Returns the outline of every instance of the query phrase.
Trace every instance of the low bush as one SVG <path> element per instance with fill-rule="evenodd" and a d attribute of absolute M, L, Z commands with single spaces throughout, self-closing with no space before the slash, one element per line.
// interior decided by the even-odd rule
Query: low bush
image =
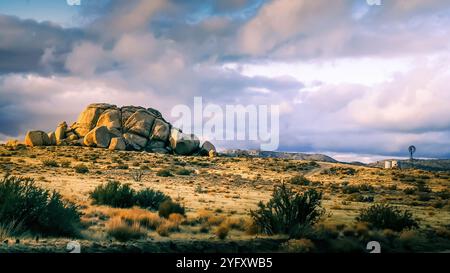
<path fill-rule="evenodd" d="M 181 175 L 186 176 L 191 174 L 191 171 L 187 169 L 183 168 L 182 169 L 178 169 L 176 172 L 177 175 Z"/>
<path fill-rule="evenodd" d="M 111 181 L 97 187 L 90 193 L 90 197 L 93 199 L 95 204 L 112 206 L 122 208 L 128 208 L 133 206 L 137 206 L 152 210 L 158 210 L 163 202 L 171 199 L 170 197 L 159 191 L 148 188 L 138 191 L 132 189 L 129 184 L 122 184 L 117 181 Z"/>
<path fill-rule="evenodd" d="M 136 193 L 134 198 L 135 200 L 135 204 L 141 207 L 146 208 L 153 210 L 157 210 L 161 204 L 165 201 L 170 199 L 171 198 L 160 191 L 159 191 L 148 188 L 147 188 Z"/>
<path fill-rule="evenodd" d="M 42 163 L 45 167 L 59 167 L 59 165 L 56 160 L 43 160 Z"/>
<path fill-rule="evenodd" d="M 80 165 L 75 166 L 75 168 L 74 168 L 76 173 L 84 174 L 89 172 L 89 170 L 87 166 L 83 164 L 78 164 Z"/>
<path fill-rule="evenodd" d="M 301 185 L 305 186 L 310 185 L 311 181 L 302 175 L 296 175 L 289 179 L 289 182 L 292 184 L 297 185 Z"/>
<path fill-rule="evenodd" d="M 262 232 L 269 235 L 278 234 L 287 234 L 293 237 L 298 236 L 303 229 L 316 223 L 325 212 L 321 205 L 322 194 L 313 189 L 307 191 L 303 193 L 299 194 L 295 192 L 284 184 L 275 187 L 271 200 L 267 203 L 260 202 L 258 205 L 258 209 L 250 212 L 254 222 Z"/>
<path fill-rule="evenodd" d="M 96 187 L 93 192 L 91 192 L 90 196 L 94 201 L 95 204 L 104 205 L 109 205 L 115 207 L 125 208 L 133 206 L 135 204 L 135 200 L 134 196 L 135 194 L 134 190 L 130 188 L 129 184 L 122 184 L 117 181 L 111 181 L 103 185 Z"/>
<path fill-rule="evenodd" d="M 407 229 L 418 228 L 418 223 L 416 219 L 414 219 L 412 213 L 408 211 L 404 211 L 392 206 L 385 204 L 378 204 L 362 210 L 356 220 L 360 222 L 365 222 L 369 224 L 372 228 L 381 229 L 389 229 L 395 231 L 401 231 Z"/>
<path fill-rule="evenodd" d="M 53 236 L 77 236 L 80 222 L 80 213 L 77 206 L 70 202 L 63 199 L 60 194 L 55 191 L 51 192 L 36 186 L 33 179 L 10 176 L 6 176 L 0 182 L 0 224 L 5 225 L 9 225 L 14 224 L 10 228 L 19 232 L 26 231 L 39 234 Z"/>
<path fill-rule="evenodd" d="M 158 213 L 160 217 L 168 218 L 172 213 L 177 213 L 183 215 L 185 215 L 185 208 L 181 205 L 175 202 L 174 202 L 170 199 L 168 199 L 161 203 L 158 210 Z"/>
<path fill-rule="evenodd" d="M 156 174 L 157 176 L 164 177 L 169 177 L 174 175 L 169 171 L 171 170 L 165 169 L 161 169 L 163 170 L 159 170 Z"/>
<path fill-rule="evenodd" d="M 124 242 L 131 240 L 139 239 L 146 236 L 146 231 L 137 223 L 129 224 L 123 220 L 119 217 L 115 217 L 110 220 L 107 224 L 107 234 L 112 237 L 119 241 Z"/>

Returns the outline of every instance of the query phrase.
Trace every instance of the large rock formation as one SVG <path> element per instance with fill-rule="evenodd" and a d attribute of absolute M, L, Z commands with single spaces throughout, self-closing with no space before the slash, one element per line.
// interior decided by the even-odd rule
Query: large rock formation
<path fill-rule="evenodd" d="M 48 136 L 48 134 L 42 131 L 30 131 L 29 133 L 28 131 L 25 137 L 25 144 L 29 146 L 44 146 L 51 145 L 51 142 Z"/>
<path fill-rule="evenodd" d="M 124 106 L 120 108 L 115 105 L 103 103 L 95 103 L 87 106 L 85 110 L 79 114 L 77 121 L 70 126 L 65 122 L 61 122 L 54 132 L 31 131 L 26 134 L 25 143 L 30 146 L 63 145 L 82 145 L 92 147 L 107 148 L 111 150 L 129 150 L 144 151 L 164 154 L 171 153 L 182 155 L 208 155 L 215 154 L 215 148 L 212 143 L 206 142 L 201 146 L 198 138 L 192 134 L 186 134 L 174 127 L 162 117 L 161 113 L 157 109 L 134 106 Z"/>

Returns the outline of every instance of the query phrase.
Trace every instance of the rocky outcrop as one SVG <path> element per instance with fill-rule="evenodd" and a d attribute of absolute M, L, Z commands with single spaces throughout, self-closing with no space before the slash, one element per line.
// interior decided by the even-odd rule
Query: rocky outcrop
<path fill-rule="evenodd" d="M 105 126 L 99 126 L 101 127 L 96 127 L 87 133 L 85 137 L 84 138 L 84 145 L 86 146 L 93 147 L 108 148 L 110 144 L 111 139 L 111 135 L 107 127 Z"/>
<path fill-rule="evenodd" d="M 68 127 L 66 122 L 61 122 L 63 123 L 59 124 L 54 133 L 55 135 L 56 142 L 58 142 L 66 138 L 66 132 Z"/>
<path fill-rule="evenodd" d="M 126 150 L 126 143 L 124 138 L 122 137 L 114 137 L 113 139 L 112 137 L 109 147 L 110 150 L 117 150 L 121 151 Z"/>
<path fill-rule="evenodd" d="M 77 120 L 69 127 L 65 121 L 59 124 L 54 132 L 47 133 L 40 131 L 32 131 L 28 132 L 25 139 L 25 143 L 30 146 L 63 145 L 81 145 L 91 147 L 107 148 L 111 150 L 131 150 L 142 151 L 165 154 L 172 153 L 182 155 L 208 155 L 215 154 L 215 147 L 211 142 L 205 142 L 200 148 L 200 141 L 194 134 L 186 134 L 174 127 L 164 119 L 161 113 L 156 109 L 137 106 L 124 106 L 119 108 L 115 105 L 103 103 L 95 103 L 87 106 L 79 115 Z"/>
<path fill-rule="evenodd" d="M 171 149 L 177 154 L 183 155 L 187 155 L 191 154 L 195 152 L 199 149 L 199 140 L 195 135 L 191 134 L 186 134 L 182 133 L 179 129 L 173 128 L 171 131 L 169 139 Z"/>
<path fill-rule="evenodd" d="M 200 154 L 203 155 L 211 157 L 213 157 L 217 155 L 217 152 L 215 147 L 211 142 L 207 141 L 205 141 L 202 145 L 200 149 Z"/>
<path fill-rule="evenodd" d="M 57 140 L 56 137 L 55 132 L 49 132 L 48 135 L 49 141 L 49 145 L 55 145 L 57 144 Z"/>
<path fill-rule="evenodd" d="M 105 110 L 115 108 L 117 106 L 103 103 L 96 103 L 88 106 L 79 116 L 75 124 L 74 129 L 75 133 L 80 137 L 84 137 L 90 131 L 95 127 L 100 116 Z"/>
<path fill-rule="evenodd" d="M 25 144 L 29 146 L 46 146 L 51 145 L 50 138 L 49 140 L 48 134 L 42 131 L 28 131 L 25 137 Z"/>

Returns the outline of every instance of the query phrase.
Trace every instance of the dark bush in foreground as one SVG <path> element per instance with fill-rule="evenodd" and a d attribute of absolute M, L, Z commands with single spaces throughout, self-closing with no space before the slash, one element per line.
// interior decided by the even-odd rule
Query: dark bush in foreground
<path fill-rule="evenodd" d="M 159 191 L 147 188 L 136 193 L 135 198 L 135 202 L 138 206 L 151 209 L 153 210 L 157 210 L 159 208 L 160 204 L 164 202 L 165 201 L 170 199 L 171 198 L 160 191 Z"/>
<path fill-rule="evenodd" d="M 284 184 L 281 185 L 276 187 L 272 195 L 272 199 L 266 204 L 260 202 L 258 205 L 258 209 L 250 212 L 254 222 L 262 232 L 269 235 L 278 234 L 287 234 L 295 238 L 306 227 L 308 227 L 316 223 L 324 213 L 325 211 L 321 206 L 322 194 L 312 189 L 300 194 L 293 191 Z"/>
<path fill-rule="evenodd" d="M 360 214 L 356 219 L 356 220 L 360 222 L 364 222 L 368 223 L 372 227 L 378 229 L 390 229 L 394 231 L 401 231 L 407 229 L 418 228 L 418 223 L 416 219 L 414 219 L 412 213 L 408 211 L 404 211 L 392 206 L 385 204 L 381 204 L 379 205 L 374 205 L 366 209 L 363 209 Z"/>
<path fill-rule="evenodd" d="M 159 210 L 158 212 L 160 217 L 168 218 L 170 214 L 175 213 L 182 214 L 180 215 L 185 215 L 185 208 L 179 204 L 174 202 L 173 201 L 169 199 L 170 200 L 166 200 L 159 206 Z"/>
<path fill-rule="evenodd" d="M 81 213 L 78 211 L 78 207 L 70 202 L 62 199 L 60 194 L 55 191 L 51 192 L 35 185 L 33 179 L 27 178 L 9 176 L 3 178 L 0 182 L 0 224 L 13 224 L 13 229 L 18 232 L 27 231 L 44 235 L 57 236 L 74 236 L 78 235 L 78 226 L 80 222 Z"/>
<path fill-rule="evenodd" d="M 134 190 L 130 188 L 129 184 L 123 184 L 123 185 L 119 182 L 115 181 L 111 181 L 106 184 L 98 186 L 94 190 L 90 195 L 93 200 L 95 204 L 105 205 L 109 205 L 115 207 L 125 208 L 133 206 L 135 204 L 134 195 Z"/>

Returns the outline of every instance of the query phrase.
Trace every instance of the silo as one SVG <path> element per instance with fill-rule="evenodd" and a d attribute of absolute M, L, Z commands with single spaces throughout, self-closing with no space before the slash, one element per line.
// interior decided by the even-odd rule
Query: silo
<path fill-rule="evenodd" d="M 389 169 L 392 168 L 392 162 L 390 160 L 386 160 L 385 163 L 385 169 Z"/>

